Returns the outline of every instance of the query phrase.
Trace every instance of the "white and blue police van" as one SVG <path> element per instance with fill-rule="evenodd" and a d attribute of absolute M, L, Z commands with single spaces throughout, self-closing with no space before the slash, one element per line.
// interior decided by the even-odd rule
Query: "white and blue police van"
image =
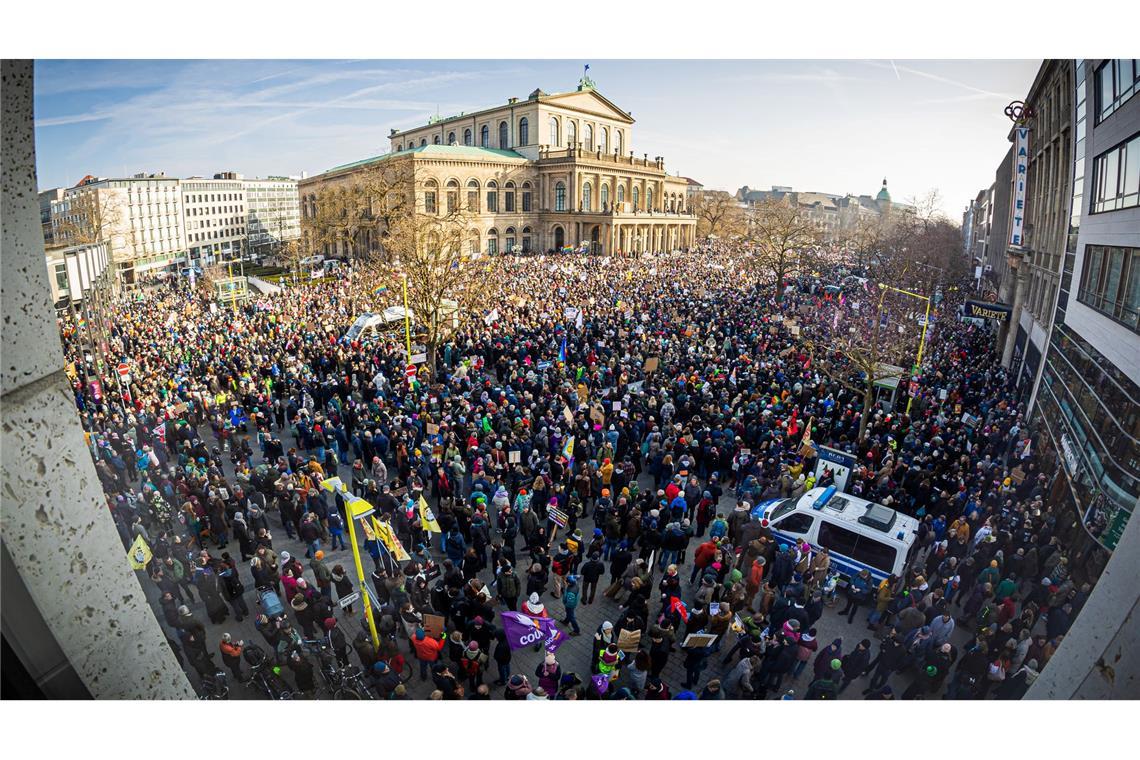
<path fill-rule="evenodd" d="M 765 520 L 774 540 L 792 546 L 804 538 L 817 551 L 823 546 L 829 550 L 832 567 L 845 581 L 865 569 L 869 571 L 876 584 L 893 574 L 901 578 L 916 552 L 918 521 L 885 506 L 839 491 L 833 486 L 813 488 L 797 499 L 789 498 L 766 500 L 752 509 L 754 519 Z"/>

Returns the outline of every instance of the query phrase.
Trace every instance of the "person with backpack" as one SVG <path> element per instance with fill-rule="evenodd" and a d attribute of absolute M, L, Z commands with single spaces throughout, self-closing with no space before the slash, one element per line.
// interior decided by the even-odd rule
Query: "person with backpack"
<path fill-rule="evenodd" d="M 578 576 L 569 576 L 567 579 L 567 585 L 565 590 L 562 595 L 562 602 L 566 612 L 566 616 L 562 623 L 572 627 L 571 636 L 578 636 L 581 632 L 579 624 L 576 618 L 576 609 L 579 603 L 580 599 L 579 591 L 577 582 Z"/>
<path fill-rule="evenodd" d="M 499 573 L 495 581 L 498 597 L 501 603 L 511 611 L 516 611 L 519 597 L 521 592 L 521 583 L 511 564 L 507 564 Z"/>
<path fill-rule="evenodd" d="M 840 659 L 835 658 L 830 661 L 827 671 L 810 684 L 805 696 L 805 700 L 834 700 L 839 698 L 839 682 L 842 677 L 842 663 Z"/>
<path fill-rule="evenodd" d="M 468 642 L 459 661 L 459 669 L 468 679 L 470 690 L 474 693 L 483 682 L 483 674 L 489 659 L 487 654 L 482 649 L 477 641 Z"/>
<path fill-rule="evenodd" d="M 560 597 L 566 585 L 566 579 L 570 572 L 572 559 L 566 542 L 562 542 L 559 547 L 558 551 L 553 555 L 551 567 L 554 583 L 553 585 L 552 596 L 556 598 Z"/>

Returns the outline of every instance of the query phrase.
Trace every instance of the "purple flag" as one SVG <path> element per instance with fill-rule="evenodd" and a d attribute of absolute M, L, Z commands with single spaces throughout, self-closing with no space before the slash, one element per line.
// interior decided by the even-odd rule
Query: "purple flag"
<path fill-rule="evenodd" d="M 543 642 L 547 651 L 554 652 L 566 641 L 566 635 L 556 627 L 553 621 L 547 618 L 537 618 L 517 612 L 505 611 L 500 614 L 510 648 L 513 650 Z"/>
<path fill-rule="evenodd" d="M 609 676 L 605 674 L 592 675 L 591 679 L 599 694 L 605 694 L 608 689 L 610 682 Z"/>

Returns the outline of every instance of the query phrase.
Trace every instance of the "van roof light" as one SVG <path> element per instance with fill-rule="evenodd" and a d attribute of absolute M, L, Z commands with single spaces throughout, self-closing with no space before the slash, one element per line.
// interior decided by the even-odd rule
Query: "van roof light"
<path fill-rule="evenodd" d="M 818 497 L 811 507 L 815 510 L 821 510 L 836 492 L 837 488 L 833 485 L 827 487 L 819 497 Z"/>

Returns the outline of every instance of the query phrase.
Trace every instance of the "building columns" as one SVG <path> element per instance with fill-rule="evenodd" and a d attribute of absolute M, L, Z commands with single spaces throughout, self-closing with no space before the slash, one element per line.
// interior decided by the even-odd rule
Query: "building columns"
<path fill-rule="evenodd" d="M 33 63 L 29 60 L 0 61 L 2 109 L 3 173 L 1 186 L 3 219 L 0 302 L 3 313 L 2 352 L 5 358 L 0 381 L 0 415 L 6 430 L 0 471 L 6 499 L 2 515 L 3 637 L 47 698 L 182 699 L 195 697 L 189 681 L 175 658 L 128 558 L 106 503 L 77 415 L 52 308 L 37 198 L 33 119 Z"/>

